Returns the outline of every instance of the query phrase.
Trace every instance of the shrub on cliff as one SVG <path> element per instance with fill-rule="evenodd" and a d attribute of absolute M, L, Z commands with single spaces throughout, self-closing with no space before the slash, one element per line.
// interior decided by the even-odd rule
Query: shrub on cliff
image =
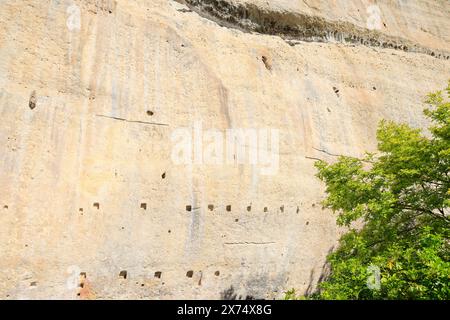
<path fill-rule="evenodd" d="M 379 154 L 369 154 L 363 159 L 340 157 L 336 163 L 331 164 L 321 161 L 316 163 L 319 178 L 326 183 L 327 197 L 323 204 L 337 213 L 338 225 L 346 226 L 350 229 L 340 240 L 339 248 L 327 257 L 332 272 L 327 279 L 320 284 L 316 297 L 320 299 L 450 299 L 450 169 L 450 103 L 446 102 L 443 91 L 428 95 L 427 103 L 431 106 L 423 112 L 432 122 L 427 135 L 404 124 L 382 121 L 377 132 Z M 450 81 L 445 93 L 450 99 Z"/>

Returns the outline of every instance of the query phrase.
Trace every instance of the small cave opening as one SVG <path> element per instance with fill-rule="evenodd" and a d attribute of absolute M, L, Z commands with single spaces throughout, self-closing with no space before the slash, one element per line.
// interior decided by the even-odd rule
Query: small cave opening
<path fill-rule="evenodd" d="M 250 212 L 251 210 L 251 206 L 247 206 L 247 211 Z"/>
<path fill-rule="evenodd" d="M 264 207 L 264 212 L 268 212 L 268 207 Z"/>
<path fill-rule="evenodd" d="M 148 116 L 153 116 L 154 114 L 154 112 L 150 110 L 147 110 L 146 113 Z"/>
<path fill-rule="evenodd" d="M 284 213 L 284 205 L 280 207 L 281 214 L 282 213 Z"/>
<path fill-rule="evenodd" d="M 268 57 L 263 55 L 261 58 L 263 62 L 266 69 L 270 71 L 272 70 L 272 66 Z"/>
<path fill-rule="evenodd" d="M 166 177 L 166 172 L 164 172 L 161 176 L 162 179 L 165 179 Z"/>

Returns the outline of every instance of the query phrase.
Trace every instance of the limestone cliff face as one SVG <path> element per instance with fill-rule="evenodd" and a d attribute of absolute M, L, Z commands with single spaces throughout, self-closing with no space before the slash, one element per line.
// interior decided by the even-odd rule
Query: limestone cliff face
<path fill-rule="evenodd" d="M 7 0 L 0 2 L 0 269 L 0 298 L 276 298 L 292 287 L 301 293 L 312 290 L 323 273 L 325 258 L 340 236 L 333 215 L 319 206 L 325 188 L 315 177 L 314 159 L 333 160 L 336 155 L 361 156 L 365 150 L 374 150 L 377 121 L 384 118 L 405 122 L 417 127 L 426 127 L 420 102 L 426 93 L 443 87 L 450 74 L 450 2 L 441 0 L 384 1 L 192 0 L 181 1 L 71 0 Z M 173 162 L 173 133 L 180 128 L 199 128 L 200 123 L 204 130 L 251 129 L 271 128 L 279 131 L 279 169 L 272 175 L 261 174 L 262 165 L 249 163 L 217 164 L 180 164 Z M 375 28 L 369 28 L 368 19 L 374 19 Z"/>

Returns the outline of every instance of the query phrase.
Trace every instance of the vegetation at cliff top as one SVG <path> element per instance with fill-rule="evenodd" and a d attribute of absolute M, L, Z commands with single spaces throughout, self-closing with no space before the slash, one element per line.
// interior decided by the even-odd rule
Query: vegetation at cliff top
<path fill-rule="evenodd" d="M 340 240 L 338 249 L 328 256 L 330 274 L 319 285 L 318 291 L 309 298 L 322 299 L 450 299 L 450 148 L 450 104 L 446 98 L 450 98 L 450 81 L 445 94 L 441 91 L 428 95 L 426 102 L 430 107 L 423 112 L 432 122 L 427 134 L 404 124 L 382 121 L 377 132 L 379 154 L 366 154 L 363 159 L 340 157 L 336 163 L 317 162 L 318 176 L 326 185 L 327 198 L 322 204 L 337 213 L 337 224 L 348 227 L 348 231 Z M 285 299 L 295 299 L 295 293 L 289 290 Z"/>

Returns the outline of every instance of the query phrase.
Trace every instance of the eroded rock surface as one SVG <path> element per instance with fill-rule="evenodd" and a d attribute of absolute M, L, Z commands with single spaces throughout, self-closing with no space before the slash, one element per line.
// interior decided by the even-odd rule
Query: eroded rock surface
<path fill-rule="evenodd" d="M 315 177 L 314 160 L 333 160 L 338 155 L 358 156 L 376 147 L 375 132 L 379 119 L 390 119 L 425 128 L 420 102 L 426 93 L 442 88 L 450 76 L 450 5 L 448 1 L 377 1 L 381 26 L 369 31 L 367 21 L 373 12 L 372 1 L 334 1 L 242 0 L 169 1 L 81 0 L 72 1 L 6 0 L 0 3 L 0 244 L 0 298 L 110 299 L 115 298 L 276 298 L 292 287 L 299 293 L 311 292 L 325 271 L 325 256 L 335 246 L 339 233 L 333 214 L 321 208 L 325 188 Z M 204 130 L 251 129 L 271 128 L 279 130 L 279 167 L 274 175 L 261 174 L 261 164 L 175 164 L 172 158 L 174 143 L 172 136 L 180 127 L 197 128 L 200 123 Z"/>

